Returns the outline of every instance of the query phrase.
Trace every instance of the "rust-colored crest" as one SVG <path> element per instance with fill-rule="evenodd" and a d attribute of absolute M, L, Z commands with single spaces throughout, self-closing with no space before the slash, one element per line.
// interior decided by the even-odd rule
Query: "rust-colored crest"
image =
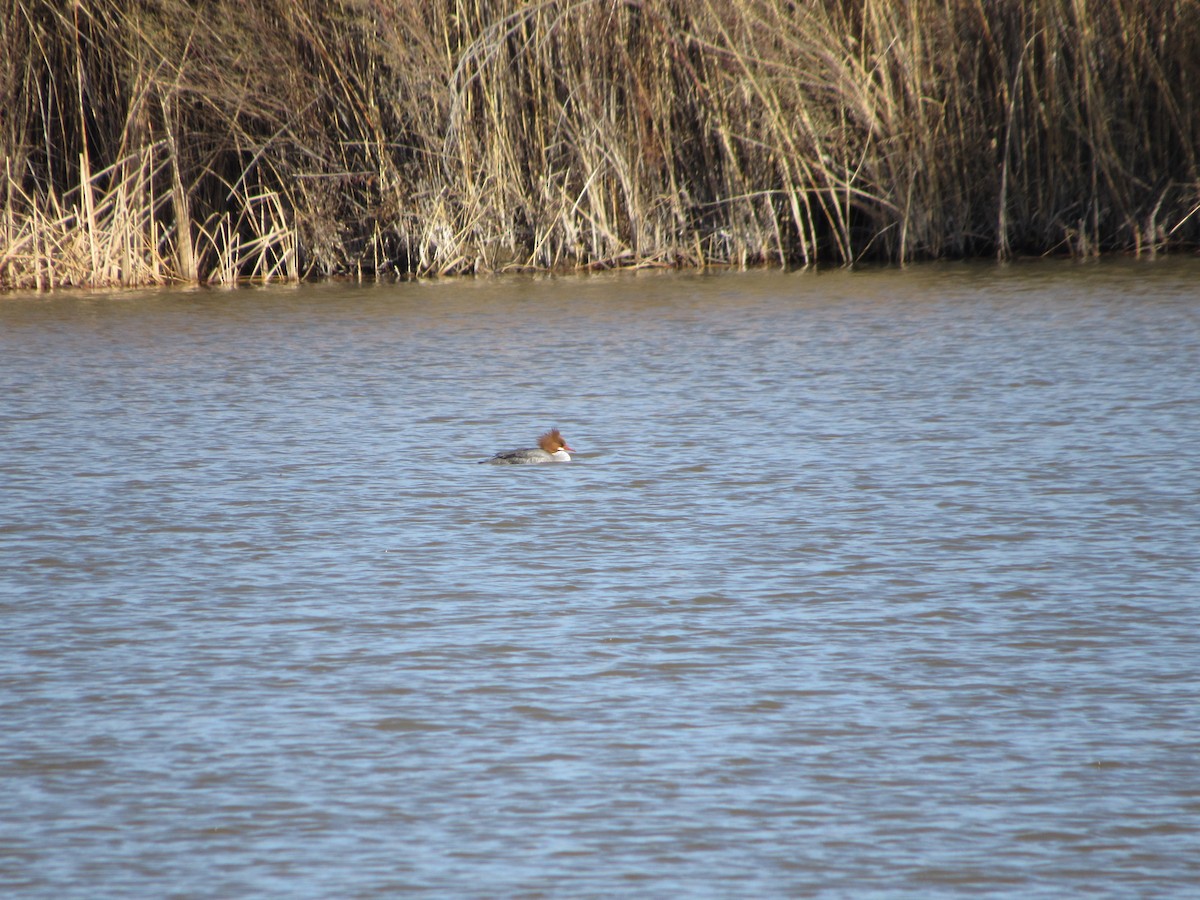
<path fill-rule="evenodd" d="M 540 448 L 549 453 L 553 453 L 567 445 L 557 428 L 554 428 L 539 437 L 538 444 Z"/>

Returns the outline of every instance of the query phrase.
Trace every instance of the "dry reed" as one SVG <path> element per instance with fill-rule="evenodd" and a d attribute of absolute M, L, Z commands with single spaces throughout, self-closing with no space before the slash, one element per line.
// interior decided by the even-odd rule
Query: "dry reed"
<path fill-rule="evenodd" d="M 0 0 L 0 143 L 5 183 L 0 235 L 0 286 L 17 287 L 456 273 L 525 269 L 836 263 L 971 255 L 1153 253 L 1200 244 L 1200 61 L 1200 0 L 818 0 L 524 0 L 213 0 Z"/>

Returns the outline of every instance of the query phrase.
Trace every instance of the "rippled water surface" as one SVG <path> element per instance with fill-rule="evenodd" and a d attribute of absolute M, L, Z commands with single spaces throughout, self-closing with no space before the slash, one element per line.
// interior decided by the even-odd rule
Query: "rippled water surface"
<path fill-rule="evenodd" d="M 424 897 L 1195 896 L 1200 864 L 1200 262 L 936 266 L 897 271 L 667 275 L 0 298 L 0 894 L 41 898 Z M 569 465 L 477 466 L 491 452 L 527 445 L 551 424 L 580 452 Z"/>

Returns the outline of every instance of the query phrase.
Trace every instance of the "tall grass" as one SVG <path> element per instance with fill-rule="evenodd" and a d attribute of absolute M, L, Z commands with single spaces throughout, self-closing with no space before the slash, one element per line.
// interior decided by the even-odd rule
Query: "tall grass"
<path fill-rule="evenodd" d="M 7 287 L 506 271 L 516 269 L 838 263 L 969 255 L 1155 253 L 1200 241 L 1200 0 L 477 0 L 0 0 L 0 144 L 5 182 L 0 230 L 0 284 Z"/>

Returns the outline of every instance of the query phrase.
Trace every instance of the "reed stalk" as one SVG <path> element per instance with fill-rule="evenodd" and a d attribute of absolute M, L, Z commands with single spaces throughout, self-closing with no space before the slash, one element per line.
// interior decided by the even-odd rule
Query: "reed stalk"
<path fill-rule="evenodd" d="M 0 240 L 0 287 L 181 282 L 221 283 L 344 275 L 380 277 L 573 268 L 898 262 L 947 256 L 1127 252 L 1149 255 L 1200 245 L 1200 48 L 1200 0 L 705 0 L 153 0 L 0 0 L 0 143 L 5 184 Z"/>

